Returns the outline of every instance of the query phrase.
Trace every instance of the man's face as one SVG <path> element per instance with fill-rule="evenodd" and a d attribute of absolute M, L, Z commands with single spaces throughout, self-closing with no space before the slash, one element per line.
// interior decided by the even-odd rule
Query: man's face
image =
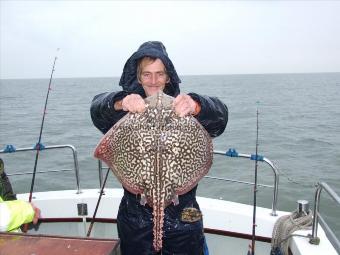
<path fill-rule="evenodd" d="M 150 96 L 154 95 L 165 88 L 166 84 L 168 81 L 168 75 L 166 74 L 165 67 L 163 63 L 160 59 L 156 59 L 153 63 L 146 63 L 142 69 L 140 77 L 140 81 L 146 94 L 146 96 Z"/>

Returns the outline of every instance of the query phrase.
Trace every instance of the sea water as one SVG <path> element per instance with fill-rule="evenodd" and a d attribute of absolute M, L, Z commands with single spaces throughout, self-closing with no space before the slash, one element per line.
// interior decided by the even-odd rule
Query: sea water
<path fill-rule="evenodd" d="M 301 199 L 309 200 L 312 209 L 316 182 L 324 181 L 340 195 L 340 73 L 314 73 L 312 74 L 277 74 L 182 76 L 181 93 L 193 92 L 220 98 L 229 108 L 229 120 L 225 132 L 214 140 L 214 149 L 226 152 L 230 148 L 236 149 L 238 153 L 254 154 L 256 149 L 257 115 L 258 117 L 258 153 L 273 161 L 280 170 L 278 210 L 292 211 L 296 209 L 296 200 Z M 98 163 L 93 157 L 93 151 L 102 135 L 92 124 L 89 110 L 92 98 L 99 93 L 120 90 L 118 84 L 119 78 L 54 78 L 52 83 L 42 135 L 42 142 L 45 146 L 61 144 L 72 144 L 77 148 L 80 171 L 81 187 L 86 188 L 99 187 L 97 167 Z M 34 146 L 38 140 L 49 79 L 21 79 L 19 80 L 0 80 L 0 150 L 10 143 L 17 148 Z M 203 179 L 199 185 L 198 195 L 234 201 L 249 204 L 253 204 L 253 186 Z M 221 156 L 215 156 L 214 163 L 209 175 L 225 178 L 253 182 L 254 178 L 255 161 Z M 73 171 L 49 174 L 37 174 L 34 191 L 70 189 L 74 189 L 76 185 Z M 38 171 L 72 168 L 72 154 L 68 151 L 48 152 L 41 151 L 38 163 Z M 7 173 L 12 174 L 20 172 L 32 172 L 34 167 L 35 152 L 30 153 L 0 154 L 5 161 Z M 324 191 L 321 195 L 321 212 L 338 237 L 340 237 L 340 207 L 335 205 Z M 31 175 L 10 175 L 16 193 L 30 192 Z M 271 208 L 273 192 L 272 188 L 259 188 L 257 195 L 257 205 Z M 259 161 L 258 168 L 258 183 L 273 185 L 273 174 L 270 168 Z M 119 184 L 111 174 L 107 187 L 119 187 Z"/>

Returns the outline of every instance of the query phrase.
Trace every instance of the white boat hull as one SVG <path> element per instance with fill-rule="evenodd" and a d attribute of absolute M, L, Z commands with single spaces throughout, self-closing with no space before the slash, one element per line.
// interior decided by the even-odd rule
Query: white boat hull
<path fill-rule="evenodd" d="M 47 192 L 37 192 L 33 194 L 33 203 L 37 205 L 41 210 L 42 223 L 36 233 L 45 234 L 56 234 L 85 236 L 88 228 L 90 219 L 93 215 L 99 195 L 99 189 L 85 189 L 78 194 L 76 190 L 51 191 Z M 235 245 L 234 241 L 229 245 L 224 241 L 226 237 L 242 241 L 236 246 L 243 246 L 239 254 L 246 254 L 248 243 L 252 233 L 252 219 L 253 207 L 249 205 L 209 198 L 201 197 L 197 197 L 198 202 L 202 210 L 205 230 L 207 234 L 207 240 L 210 254 L 219 255 L 225 254 L 225 251 L 230 249 L 230 246 Z M 95 222 L 93 230 L 92 237 L 106 238 L 118 238 L 115 224 L 118 210 L 123 191 L 122 189 L 105 189 L 105 193 L 102 197 L 96 218 L 100 223 Z M 318 235 L 321 241 L 319 245 L 313 245 L 309 243 L 309 239 L 301 237 L 293 237 L 290 241 L 290 249 L 294 255 L 332 255 L 338 254 L 328 240 L 320 225 Z M 271 216 L 271 209 L 257 207 L 256 220 L 256 235 L 258 239 L 268 242 L 272 236 L 272 232 L 275 222 L 280 216 L 288 214 L 288 212 L 277 211 L 278 216 Z M 88 212 L 87 216 L 79 216 L 77 204 L 86 203 Z M 260 244 L 255 247 L 264 251 L 256 254 L 269 254 L 270 245 L 259 241 Z M 28 194 L 19 194 L 18 199 L 28 200 Z M 299 233 L 304 235 L 311 234 L 311 230 L 306 231 L 299 231 Z M 78 223 L 72 225 L 70 222 L 76 222 L 78 219 Z M 236 251 L 232 254 L 238 254 Z"/>

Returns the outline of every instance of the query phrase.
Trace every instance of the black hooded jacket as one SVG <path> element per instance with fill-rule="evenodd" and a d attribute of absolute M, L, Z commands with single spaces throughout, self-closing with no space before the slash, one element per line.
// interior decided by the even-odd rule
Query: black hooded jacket
<path fill-rule="evenodd" d="M 4 171 L 4 163 L 2 159 L 0 157 L 0 196 L 4 201 L 15 200 L 16 200 L 16 196 L 13 191 L 11 184 L 5 172 Z"/>
<path fill-rule="evenodd" d="M 142 86 L 138 83 L 137 76 L 137 64 L 138 60 L 146 56 L 153 57 L 161 59 L 166 68 L 170 81 L 165 87 L 164 92 L 169 95 L 175 97 L 180 94 L 179 84 L 181 81 L 179 78 L 172 62 L 169 58 L 164 46 L 161 42 L 152 41 L 142 44 L 138 49 L 127 61 L 124 67 L 122 75 L 119 84 L 124 89 L 118 92 L 104 93 L 95 96 L 92 102 L 91 109 L 91 117 L 94 124 L 102 133 L 106 133 L 112 126 L 124 116 L 127 112 L 120 110 L 116 111 L 114 108 L 114 103 L 122 99 L 126 96 L 133 93 L 138 94 L 145 98 L 146 96 Z M 216 137 L 223 133 L 227 124 L 228 118 L 228 109 L 218 98 L 199 95 L 194 93 L 189 93 L 193 100 L 200 104 L 201 110 L 199 114 L 195 116 L 212 137 Z"/>

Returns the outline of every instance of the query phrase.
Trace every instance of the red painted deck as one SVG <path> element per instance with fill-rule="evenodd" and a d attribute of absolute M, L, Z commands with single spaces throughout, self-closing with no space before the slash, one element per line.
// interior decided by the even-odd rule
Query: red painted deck
<path fill-rule="evenodd" d="M 42 255 L 104 255 L 116 255 L 120 254 L 119 249 L 119 240 L 111 239 L 78 238 L 58 236 L 48 236 L 13 233 L 8 233 L 0 232 L 0 255 L 25 255 L 29 254 Z"/>

